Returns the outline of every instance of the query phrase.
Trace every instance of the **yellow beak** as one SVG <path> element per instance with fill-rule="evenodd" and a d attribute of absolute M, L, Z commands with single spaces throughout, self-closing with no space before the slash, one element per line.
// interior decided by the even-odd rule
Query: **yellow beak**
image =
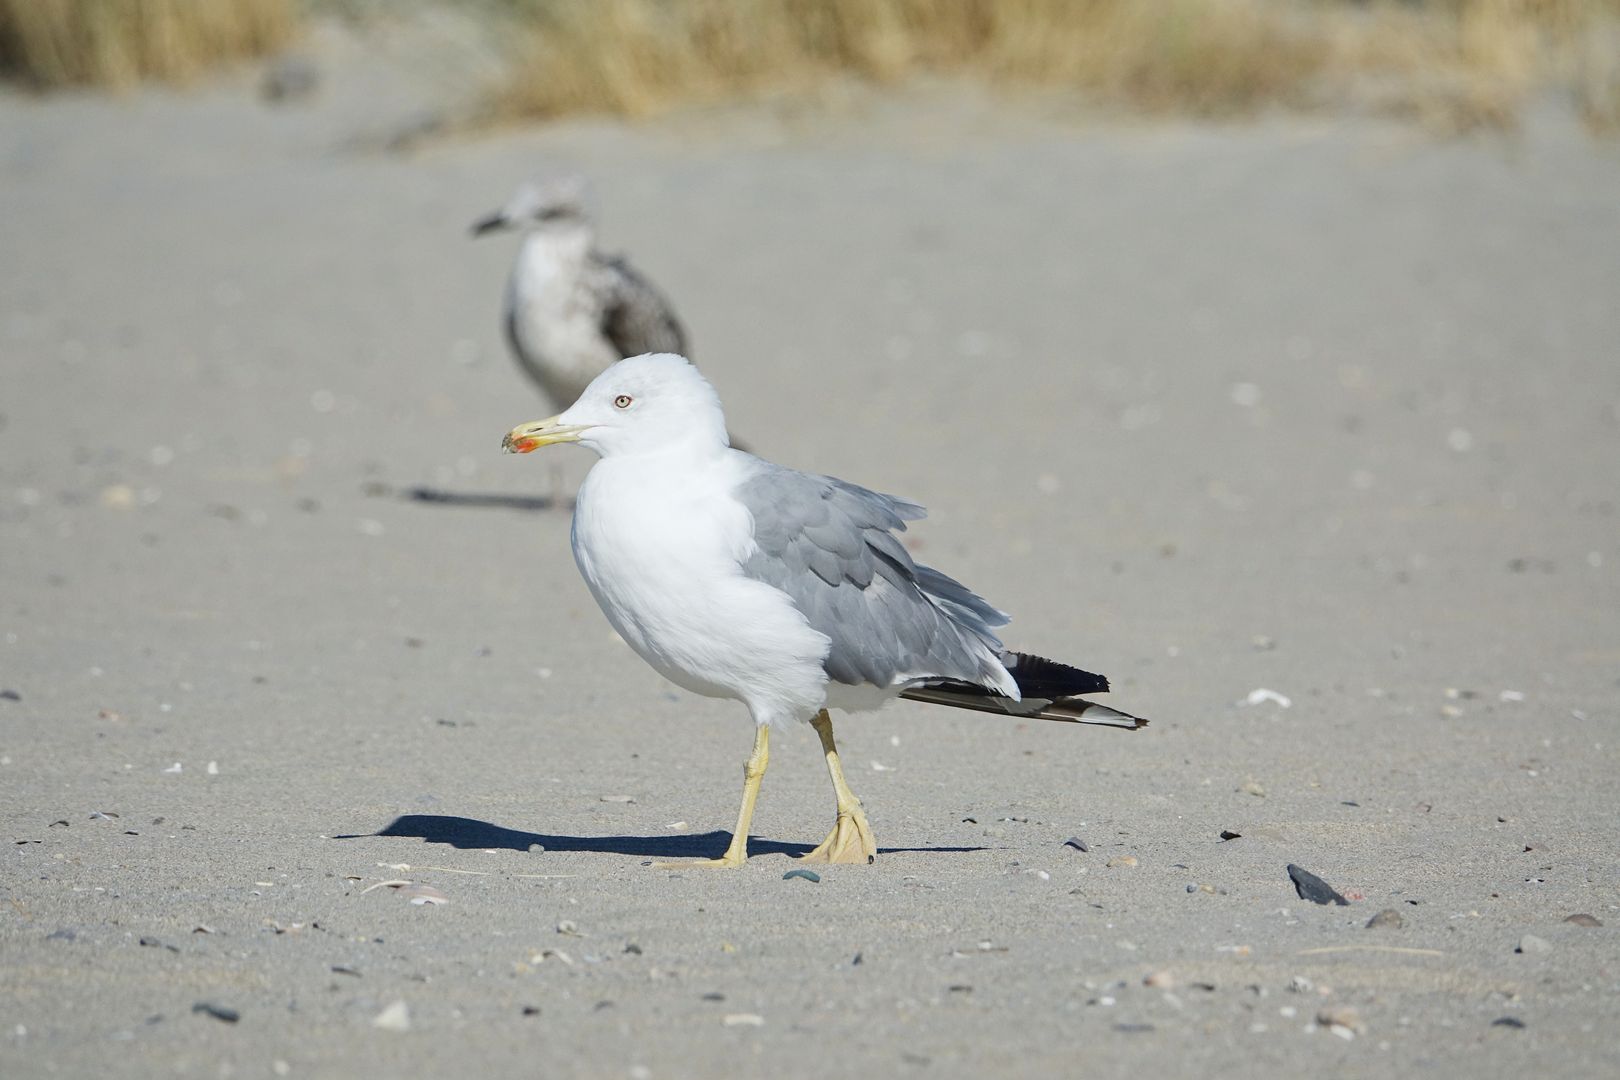
<path fill-rule="evenodd" d="M 547 445 L 579 441 L 580 435 L 587 428 L 583 426 L 562 424 L 557 416 L 521 425 L 513 429 L 503 438 L 502 449 L 509 453 L 528 453 Z"/>

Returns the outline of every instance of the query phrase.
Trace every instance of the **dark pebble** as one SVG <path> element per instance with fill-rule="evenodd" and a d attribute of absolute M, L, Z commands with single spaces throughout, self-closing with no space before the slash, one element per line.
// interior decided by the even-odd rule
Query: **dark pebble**
<path fill-rule="evenodd" d="M 970 984 L 953 984 L 948 987 L 948 991 L 954 993 L 970 993 L 974 990 Z"/>
<path fill-rule="evenodd" d="M 522 1015 L 531 1017 L 541 1015 L 541 1010 L 539 1006 L 527 1005 L 522 1008 Z"/>
<path fill-rule="evenodd" d="M 1287 873 L 1294 883 L 1299 897 L 1319 904 L 1332 904 L 1340 906 L 1348 906 L 1348 901 L 1340 894 L 1323 880 L 1310 872 L 1294 864 L 1287 864 Z"/>
<path fill-rule="evenodd" d="M 717 992 L 708 992 L 701 996 L 701 1000 L 712 1002 L 721 1002 L 725 1000 L 725 994 Z"/>
<path fill-rule="evenodd" d="M 1395 909 L 1385 909 L 1370 918 L 1366 924 L 1366 928 L 1371 929 L 1385 928 L 1390 929 L 1398 929 L 1404 925 L 1404 920 L 1401 914 Z"/>
<path fill-rule="evenodd" d="M 625 946 L 623 952 L 627 954 L 638 955 L 643 955 L 643 950 L 637 943 L 630 943 Z"/>
<path fill-rule="evenodd" d="M 1234 839 L 1241 838 L 1242 834 L 1231 830 L 1222 830 L 1219 834 L 1219 840 L 1222 842 L 1229 841 Z"/>
<path fill-rule="evenodd" d="M 819 874 L 813 871 L 801 868 L 798 868 L 787 871 L 783 876 L 783 880 L 799 878 L 815 883 L 819 883 L 821 879 Z"/>
<path fill-rule="evenodd" d="M 67 928 L 63 928 L 52 932 L 47 936 L 46 940 L 58 940 L 71 942 L 76 940 L 77 936 L 76 931 Z"/>
<path fill-rule="evenodd" d="M 347 965 L 333 965 L 330 969 L 332 973 L 356 977 L 361 977 L 361 972 L 357 969 Z"/>
<path fill-rule="evenodd" d="M 1523 1029 L 1527 1026 L 1523 1021 L 1515 1017 L 1509 1016 L 1503 1016 L 1492 1021 L 1491 1027 L 1501 1027 L 1513 1029 Z"/>
<path fill-rule="evenodd" d="M 192 1007 L 193 1014 L 200 1013 L 226 1023 L 233 1024 L 238 1023 L 241 1014 L 237 1010 L 207 1002 L 197 1002 Z"/>
<path fill-rule="evenodd" d="M 1081 852 L 1089 852 L 1089 845 L 1082 839 L 1078 837 L 1071 837 L 1064 841 L 1063 846 L 1072 848 Z"/>
<path fill-rule="evenodd" d="M 10 689 L 0 690 L 0 699 L 16 702 L 20 702 L 22 700 L 21 696 L 17 691 Z"/>
<path fill-rule="evenodd" d="M 140 937 L 138 943 L 142 947 L 162 948 L 178 954 L 181 950 L 175 946 L 167 944 L 154 937 Z"/>

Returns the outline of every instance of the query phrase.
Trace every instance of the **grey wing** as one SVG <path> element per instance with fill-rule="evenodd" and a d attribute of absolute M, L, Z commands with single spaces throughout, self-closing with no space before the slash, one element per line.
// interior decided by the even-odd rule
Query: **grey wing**
<path fill-rule="evenodd" d="M 607 257 L 592 253 L 595 268 L 604 286 L 605 298 L 602 311 L 602 332 L 623 358 L 653 352 L 670 352 L 687 355 L 686 335 L 669 302 L 649 281 L 637 272 L 621 257 Z"/>
<path fill-rule="evenodd" d="M 953 678 L 1016 694 L 1015 685 L 998 659 L 1003 649 L 992 628 L 1006 624 L 1007 617 L 958 582 L 914 561 L 894 534 L 925 513 L 919 505 L 834 479 L 763 463 L 761 471 L 740 485 L 736 493 L 753 517 L 755 549 L 742 566 L 745 575 L 785 591 L 812 626 L 832 641 L 824 668 L 833 682 L 886 688 L 925 677 Z"/>

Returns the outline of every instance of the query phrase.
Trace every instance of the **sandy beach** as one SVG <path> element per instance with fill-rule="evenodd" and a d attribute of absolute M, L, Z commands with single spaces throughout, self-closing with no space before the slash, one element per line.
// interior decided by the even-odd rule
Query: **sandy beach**
<path fill-rule="evenodd" d="M 267 106 L 247 74 L 198 89 L 117 97 L 0 95 L 0 435 L 0 1076 L 254 1077 L 1177 1076 L 1598 1076 L 1620 1070 L 1620 151 L 1547 108 L 1516 133 L 1444 141 L 1389 122 L 1273 117 L 1236 125 L 1091 120 L 944 86 L 804 113 L 763 106 L 440 137 L 391 152 L 432 93 L 396 69 L 352 71 L 338 58 L 314 101 Z M 552 412 L 505 355 L 498 310 L 514 243 L 466 235 L 524 177 L 574 169 L 591 178 L 607 246 L 627 252 L 675 301 L 735 430 L 761 455 L 925 503 L 912 550 L 1013 613 L 1008 642 L 1110 675 L 1110 702 L 1153 721 L 1134 735 L 902 705 L 839 722 L 846 763 L 882 849 L 876 864 L 782 877 L 831 824 L 833 806 L 812 732 L 778 738 L 743 870 L 667 872 L 649 863 L 724 848 L 751 733 L 742 707 L 676 691 L 614 637 L 574 570 L 567 512 L 500 505 L 577 483 L 591 460 L 571 447 L 503 457 L 502 433 Z M 1297 897 L 1287 865 L 1317 873 L 1351 902 L 1324 906 Z"/>

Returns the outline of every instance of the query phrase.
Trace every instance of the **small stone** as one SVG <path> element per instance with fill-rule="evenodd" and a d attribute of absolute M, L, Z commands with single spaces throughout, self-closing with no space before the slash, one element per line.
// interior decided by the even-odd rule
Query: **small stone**
<path fill-rule="evenodd" d="M 1082 839 L 1076 836 L 1072 836 L 1063 842 L 1063 846 L 1068 847 L 1083 853 L 1090 850 L 1089 845 Z"/>
<path fill-rule="evenodd" d="M 1516 953 L 1529 955 L 1534 954 L 1544 954 L 1552 951 L 1552 945 L 1544 939 L 1532 934 L 1525 934 L 1520 939 L 1515 951 Z"/>
<path fill-rule="evenodd" d="M 375 1016 L 371 1025 L 383 1030 L 398 1032 L 410 1031 L 411 1021 L 409 1008 L 405 1000 L 396 1000 Z"/>
<path fill-rule="evenodd" d="M 1175 985 L 1175 979 L 1171 972 L 1162 970 L 1151 973 L 1144 977 L 1142 985 L 1162 989 L 1172 989 Z"/>
<path fill-rule="evenodd" d="M 1346 1029 L 1354 1034 L 1363 1034 L 1366 1030 L 1366 1025 L 1358 1011 L 1353 1007 L 1346 1005 L 1327 1006 L 1318 1011 L 1316 1019 L 1319 1024 L 1331 1028 L 1337 1027 Z"/>
<path fill-rule="evenodd" d="M 203 1014 L 225 1023 L 234 1024 L 240 1020 L 240 1014 L 238 1010 L 208 1002 L 196 1002 L 192 1007 L 193 1014 Z"/>
<path fill-rule="evenodd" d="M 1367 929 L 1399 929 L 1405 924 L 1401 913 L 1394 909 L 1385 909 L 1370 918 L 1366 924 Z"/>
<path fill-rule="evenodd" d="M 1242 834 L 1231 830 L 1222 830 L 1219 834 L 1219 842 L 1226 842 L 1234 839 L 1241 838 Z"/>
<path fill-rule="evenodd" d="M 1133 867 L 1137 865 L 1138 861 L 1136 857 L 1131 855 L 1120 855 L 1109 858 L 1106 863 L 1107 868 L 1124 867 Z"/>
<path fill-rule="evenodd" d="M 636 802 L 635 797 L 630 795 L 605 795 L 600 797 L 600 801 L 604 803 L 627 804 L 632 804 Z"/>
<path fill-rule="evenodd" d="M 797 878 L 809 881 L 813 883 L 819 883 L 821 879 L 819 874 L 814 871 L 802 868 L 795 868 L 784 873 L 783 880 L 788 880 Z"/>
<path fill-rule="evenodd" d="M 1252 778 L 1247 778 L 1240 786 L 1238 790 L 1242 793 L 1261 798 L 1266 797 L 1266 792 L 1263 786 L 1257 781 Z"/>
<path fill-rule="evenodd" d="M 1527 1026 L 1523 1021 L 1515 1017 L 1509 1016 L 1504 1016 L 1493 1020 L 1490 1026 L 1495 1027 L 1502 1027 L 1512 1029 L 1523 1029 Z"/>
<path fill-rule="evenodd" d="M 1314 985 L 1313 981 L 1306 977 L 1301 975 L 1296 975 L 1291 978 L 1288 987 L 1289 991 L 1302 994 L 1310 992 L 1314 989 Z"/>
<path fill-rule="evenodd" d="M 1585 913 L 1576 913 L 1566 917 L 1563 921 L 1572 924 L 1583 927 L 1592 928 L 1603 927 L 1603 923 L 1593 915 Z"/>
<path fill-rule="evenodd" d="M 1348 906 L 1348 901 L 1323 880 L 1310 872 L 1294 864 L 1288 864 L 1286 868 L 1300 898 L 1319 904 L 1332 904 L 1340 906 Z"/>
<path fill-rule="evenodd" d="M 737 1026 L 763 1026 L 765 1022 L 764 1018 L 758 1014 L 748 1013 L 732 1013 L 724 1016 L 722 1021 L 723 1025 L 728 1027 Z"/>
<path fill-rule="evenodd" d="M 276 58 L 268 65 L 260 84 L 260 93 L 265 100 L 278 103 L 289 102 L 306 98 L 314 94 L 320 82 L 320 71 L 313 59 L 305 55 L 289 53 Z"/>
<path fill-rule="evenodd" d="M 576 924 L 570 920 L 560 920 L 556 926 L 556 931 L 559 935 L 578 937 L 582 936 Z"/>
<path fill-rule="evenodd" d="M 417 906 L 440 905 L 450 902 L 448 896 L 441 891 L 429 885 L 418 883 L 414 883 L 397 887 L 398 894 L 407 897 L 412 904 Z"/>

